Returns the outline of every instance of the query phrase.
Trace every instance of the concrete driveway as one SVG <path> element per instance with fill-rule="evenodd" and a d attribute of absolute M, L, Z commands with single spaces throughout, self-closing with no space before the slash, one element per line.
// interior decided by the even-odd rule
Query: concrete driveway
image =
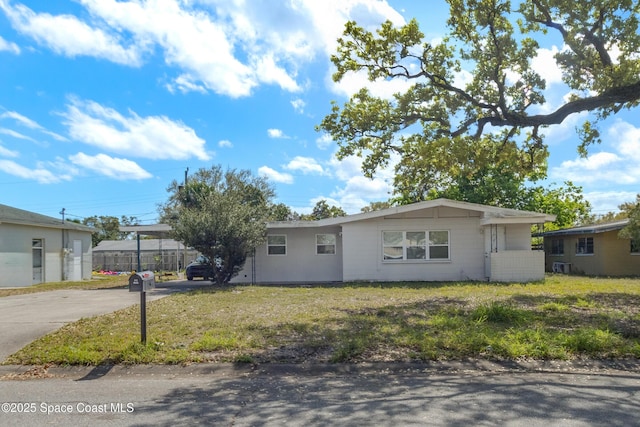
<path fill-rule="evenodd" d="M 36 339 L 53 331 L 68 323 L 76 321 L 80 319 L 108 313 L 140 303 L 140 294 L 120 288 L 111 289 L 83 290 L 62 290 L 4 297 L 0 297 L 0 363 L 9 356 Z M 173 293 L 208 286 L 210 282 L 190 281 L 172 281 L 157 284 L 157 288 L 147 293 L 147 301 L 158 299 Z"/>

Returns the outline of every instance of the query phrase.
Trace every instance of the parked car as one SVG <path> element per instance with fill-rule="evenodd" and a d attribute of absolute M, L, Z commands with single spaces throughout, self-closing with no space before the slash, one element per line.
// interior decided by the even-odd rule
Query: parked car
<path fill-rule="evenodd" d="M 212 280 L 214 275 L 213 271 L 213 267 L 211 263 L 207 257 L 203 256 L 198 256 L 196 260 L 187 265 L 186 270 L 186 276 L 188 280 L 193 280 L 194 277 L 200 277 L 204 280 Z"/>

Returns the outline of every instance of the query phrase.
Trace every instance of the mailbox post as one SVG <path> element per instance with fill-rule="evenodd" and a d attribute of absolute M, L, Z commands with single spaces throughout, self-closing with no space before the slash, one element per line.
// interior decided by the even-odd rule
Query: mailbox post
<path fill-rule="evenodd" d="M 155 288 L 155 279 L 153 271 L 144 271 L 142 272 L 134 272 L 129 278 L 129 292 L 140 292 L 141 318 L 141 342 L 146 345 L 146 293 L 147 291 Z"/>

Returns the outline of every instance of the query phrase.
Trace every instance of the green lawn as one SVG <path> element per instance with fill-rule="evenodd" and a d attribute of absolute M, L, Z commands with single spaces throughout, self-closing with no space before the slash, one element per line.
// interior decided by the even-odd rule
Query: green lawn
<path fill-rule="evenodd" d="M 436 360 L 474 358 L 499 359 L 532 358 L 536 359 L 609 358 L 640 357 L 640 279 L 600 279 L 551 275 L 544 283 L 518 284 L 450 283 L 345 284 L 337 286 L 290 287 L 266 286 L 233 286 L 173 295 L 147 305 L 147 346 L 140 344 L 139 306 L 71 324 L 33 343 L 11 357 L 6 363 L 15 364 L 187 363 L 194 362 L 346 362 Z"/>

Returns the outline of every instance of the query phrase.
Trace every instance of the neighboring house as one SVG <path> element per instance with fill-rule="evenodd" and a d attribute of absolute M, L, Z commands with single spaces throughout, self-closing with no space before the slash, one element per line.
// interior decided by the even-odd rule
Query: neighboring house
<path fill-rule="evenodd" d="M 445 199 L 438 199 L 383 210 L 315 221 L 272 222 L 267 225 L 267 242 L 255 250 L 255 256 L 247 260 L 243 270 L 231 282 L 238 283 L 288 283 L 371 281 L 449 281 L 466 280 L 515 281 L 524 282 L 544 279 L 544 252 L 531 250 L 531 226 L 556 220 L 553 215 L 500 208 Z"/>
<path fill-rule="evenodd" d="M 546 257 L 546 270 L 561 273 L 573 273 L 598 276 L 640 276 L 640 242 L 618 237 L 618 232 L 629 223 L 626 219 L 621 221 L 564 229 L 543 233 Z"/>
<path fill-rule="evenodd" d="M 77 281 L 91 278 L 91 234 L 96 230 L 91 227 L 46 216 L 0 204 L 0 287 L 22 287 L 40 283 L 71 280 Z"/>
<path fill-rule="evenodd" d="M 198 252 L 193 249 L 189 249 L 179 242 L 172 239 L 140 239 L 140 261 L 142 270 L 165 271 L 174 271 L 185 268 L 187 264 L 198 256 Z M 93 269 L 126 272 L 137 270 L 138 254 L 137 240 L 102 240 L 93 250 Z"/>

